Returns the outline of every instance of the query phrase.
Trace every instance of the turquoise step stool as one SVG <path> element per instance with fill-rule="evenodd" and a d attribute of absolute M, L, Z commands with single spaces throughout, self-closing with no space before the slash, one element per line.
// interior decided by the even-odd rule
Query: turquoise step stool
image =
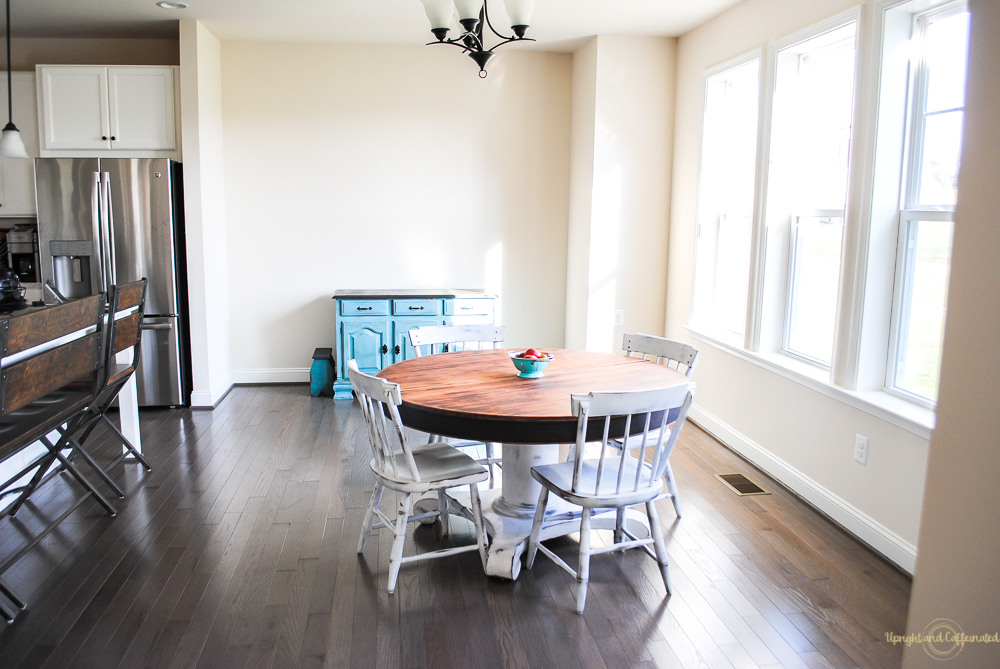
<path fill-rule="evenodd" d="M 323 394 L 333 397 L 334 393 L 333 385 L 336 378 L 335 363 L 332 348 L 316 348 L 313 355 L 313 360 L 310 371 L 311 395 L 316 396 Z"/>

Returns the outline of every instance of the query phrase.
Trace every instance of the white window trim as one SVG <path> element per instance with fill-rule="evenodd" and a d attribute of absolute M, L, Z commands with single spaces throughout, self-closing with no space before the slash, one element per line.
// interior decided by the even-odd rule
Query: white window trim
<path fill-rule="evenodd" d="M 924 439 L 929 439 L 936 422 L 935 411 L 881 390 L 852 390 L 830 383 L 827 374 L 817 367 L 781 354 L 754 352 L 721 340 L 712 335 L 687 326 L 686 328 L 694 339 L 809 388 L 826 396 L 906 430 Z"/>
<path fill-rule="evenodd" d="M 888 66 L 884 49 L 887 11 L 912 2 L 914 15 L 941 4 L 940 0 L 877 0 L 870 5 L 860 5 L 767 45 L 764 50 L 750 52 L 705 71 L 705 78 L 760 57 L 760 84 L 754 214 L 746 333 L 743 341 L 700 329 L 696 322 L 686 327 L 693 338 L 886 421 L 928 440 L 936 422 L 933 406 L 906 393 L 895 393 L 886 388 L 885 374 L 889 361 L 889 330 L 895 319 L 890 313 L 896 304 L 894 264 L 899 246 L 896 239 L 875 241 L 871 236 L 873 216 L 886 205 L 874 196 L 885 184 L 876 184 L 877 137 L 879 133 L 883 70 Z M 761 307 L 764 273 L 762 248 L 766 241 L 766 199 L 770 144 L 770 118 L 776 74 L 774 64 L 778 51 L 854 20 L 858 22 L 855 94 L 847 201 L 839 303 L 832 368 L 826 369 L 795 359 L 791 355 L 760 352 Z M 910 133 L 901 133 L 899 152 L 894 155 L 900 179 L 892 196 L 897 231 L 904 179 L 909 188 L 902 159 L 909 150 Z M 884 295 L 871 294 L 873 282 Z M 909 99 L 909 81 L 903 94 Z M 693 285 L 691 311 L 695 310 Z"/>

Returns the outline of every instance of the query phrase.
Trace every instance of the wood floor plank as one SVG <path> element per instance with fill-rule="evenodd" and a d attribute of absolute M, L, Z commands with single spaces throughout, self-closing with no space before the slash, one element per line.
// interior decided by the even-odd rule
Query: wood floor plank
<path fill-rule="evenodd" d="M 307 386 L 236 387 L 214 411 L 145 410 L 140 413 L 143 444 L 154 471 L 129 464 L 109 472 L 127 494 L 113 519 L 90 499 L 4 576 L 29 597 L 29 608 L 0 633 L 0 667 L 23 667 L 203 667 L 212 669 L 328 666 L 387 669 L 438 667 L 680 667 L 686 669 L 797 667 L 836 669 L 899 667 L 902 649 L 885 644 L 882 634 L 905 626 L 910 580 L 784 488 L 690 423 L 672 457 L 685 516 L 678 519 L 669 500 L 658 502 L 675 588 L 667 597 L 656 563 L 639 551 L 594 556 L 586 612 L 575 614 L 576 580 L 542 557 L 514 583 L 485 577 L 477 552 L 404 565 L 394 595 L 386 592 L 391 531 L 376 531 L 361 556 L 356 553 L 358 531 L 372 486 L 366 431 L 357 402 L 310 397 Z M 40 489 L 16 519 L 0 519 L 0 556 L 15 549 L 79 494 L 75 484 L 57 476 Z M 409 528 L 404 555 L 474 542 L 472 523 L 453 517 L 447 537 L 438 522 Z M 773 492 L 765 498 L 738 498 L 714 476 L 725 471 L 741 471 Z M 87 444 L 98 461 L 109 462 L 121 447 L 102 426 Z M 572 535 L 546 544 L 573 565 L 578 557 L 577 537 Z M 609 532 L 595 531 L 595 546 L 608 543 Z M 382 510 L 392 510 L 396 494 L 386 493 Z"/>

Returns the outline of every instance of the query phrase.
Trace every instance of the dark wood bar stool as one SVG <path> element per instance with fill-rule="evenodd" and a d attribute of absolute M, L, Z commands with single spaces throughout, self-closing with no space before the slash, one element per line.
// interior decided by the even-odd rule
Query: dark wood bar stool
<path fill-rule="evenodd" d="M 116 515 L 116 510 L 95 487 L 61 451 L 73 447 L 70 435 L 76 428 L 83 409 L 93 402 L 101 380 L 102 345 L 105 298 L 99 295 L 43 309 L 23 312 L 0 322 L 0 356 L 8 360 L 0 378 L 0 461 L 37 442 L 42 443 L 48 451 L 0 487 L 0 495 L 19 494 L 5 514 L 14 515 L 36 488 L 54 474 L 46 476 L 50 467 L 56 460 L 87 490 L 72 505 L 23 547 L 0 564 L 0 575 L 50 532 L 88 498 L 93 496 L 110 515 Z M 24 608 L 25 603 L 7 584 L 0 580 L 0 593 L 18 608 Z M 11 621 L 17 611 L 0 597 L 0 614 Z M 80 454 L 101 477 L 110 481 L 84 449 L 76 447 Z M 27 485 L 3 491 L 33 469 L 36 471 Z M 54 443 L 46 435 L 57 429 L 62 436 Z M 70 337 L 83 332 L 83 336 Z"/>
<path fill-rule="evenodd" d="M 104 422 L 124 447 L 125 451 L 108 466 L 114 467 L 130 455 L 142 464 L 147 471 L 151 471 L 151 465 L 108 417 L 106 413 L 136 370 L 141 354 L 142 324 L 144 313 L 147 279 L 143 279 L 120 286 L 112 286 L 109 292 L 110 307 L 107 328 L 107 340 L 100 386 L 93 401 L 84 411 L 84 415 L 75 429 L 81 434 L 76 440 L 80 445 L 84 444 L 99 423 Z M 133 352 L 132 361 L 127 364 L 116 363 L 116 355 L 130 348 Z M 132 313 L 119 319 L 115 318 L 118 313 L 125 312 L 133 309 Z"/>

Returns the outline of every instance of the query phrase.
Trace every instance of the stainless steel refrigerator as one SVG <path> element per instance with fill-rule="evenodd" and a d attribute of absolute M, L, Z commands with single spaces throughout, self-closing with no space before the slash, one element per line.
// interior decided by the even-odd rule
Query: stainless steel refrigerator
<path fill-rule="evenodd" d="M 190 375 L 187 354 L 187 303 L 180 164 L 166 159 L 40 158 L 35 160 L 40 264 L 43 282 L 50 281 L 65 298 L 78 298 L 106 291 L 109 285 L 127 283 L 144 277 L 148 278 L 140 362 L 136 376 L 139 406 L 179 406 L 188 404 Z"/>

